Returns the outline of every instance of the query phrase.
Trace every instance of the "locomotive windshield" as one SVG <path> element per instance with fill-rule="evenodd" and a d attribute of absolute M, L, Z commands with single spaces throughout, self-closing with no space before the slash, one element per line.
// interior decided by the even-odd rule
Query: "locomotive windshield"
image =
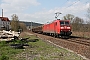
<path fill-rule="evenodd" d="M 62 21 L 61 20 L 60 25 L 69 25 L 69 22 L 67 21 Z"/>

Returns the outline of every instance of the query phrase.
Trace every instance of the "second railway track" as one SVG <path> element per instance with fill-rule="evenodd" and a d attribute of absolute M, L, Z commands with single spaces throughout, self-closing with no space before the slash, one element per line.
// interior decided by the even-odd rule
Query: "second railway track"
<path fill-rule="evenodd" d="M 78 43 L 84 45 L 90 46 L 90 40 L 81 38 L 69 38 L 71 39 L 67 39 L 67 41 Z"/>

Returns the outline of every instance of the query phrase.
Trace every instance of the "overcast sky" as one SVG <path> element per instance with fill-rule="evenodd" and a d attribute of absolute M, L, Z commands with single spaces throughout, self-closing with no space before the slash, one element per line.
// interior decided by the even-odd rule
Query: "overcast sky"
<path fill-rule="evenodd" d="M 82 18 L 86 19 L 87 8 L 89 7 L 90 0 L 0 0 L 0 10 L 1 12 L 3 8 L 4 12 L 4 16 L 9 18 L 10 19 L 11 19 L 11 15 L 16 14 L 19 18 L 20 21 L 25 21 L 29 22 L 31 21 L 41 23 L 45 23 L 50 22 L 54 20 L 55 20 L 55 14 L 56 12 L 60 12 L 63 14 L 60 14 L 58 18 L 63 19 L 61 18 L 67 14 L 72 14 L 81 18 Z M 0 16 L 2 15 L 0 11 Z"/>

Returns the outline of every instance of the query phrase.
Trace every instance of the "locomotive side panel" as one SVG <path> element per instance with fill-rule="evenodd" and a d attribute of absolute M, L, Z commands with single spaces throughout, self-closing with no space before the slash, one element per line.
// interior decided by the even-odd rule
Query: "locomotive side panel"
<path fill-rule="evenodd" d="M 54 22 L 50 24 L 49 34 L 50 33 L 55 33 L 55 26 Z"/>
<path fill-rule="evenodd" d="M 60 34 L 60 21 L 58 19 L 57 22 L 56 20 L 54 24 L 55 26 L 55 32 L 56 34 Z"/>

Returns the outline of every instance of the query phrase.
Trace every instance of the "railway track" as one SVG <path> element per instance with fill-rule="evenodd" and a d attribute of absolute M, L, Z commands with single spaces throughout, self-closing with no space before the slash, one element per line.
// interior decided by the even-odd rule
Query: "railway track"
<path fill-rule="evenodd" d="M 68 39 L 55 38 L 50 36 L 40 34 L 34 33 L 33 34 L 45 41 L 49 41 L 55 44 L 56 45 L 60 46 L 73 51 L 76 52 L 76 53 L 81 55 L 85 57 L 85 58 L 89 58 L 88 60 L 90 59 L 90 44 L 90 40 L 85 38 L 83 39 L 84 38 L 75 37 L 71 37 Z M 86 59 L 86 60 L 87 60 L 88 59 Z"/>
<path fill-rule="evenodd" d="M 89 46 L 90 46 L 90 40 L 88 38 L 84 38 L 78 37 L 73 36 L 73 37 L 68 38 L 70 39 L 65 39 L 57 38 L 57 40 L 63 40 L 75 43 L 84 45 Z M 54 37 L 53 40 L 55 40 Z"/>
<path fill-rule="evenodd" d="M 57 38 L 55 39 L 58 40 L 63 40 L 75 43 L 84 45 L 89 46 L 90 46 L 90 38 L 77 37 L 75 36 L 69 36 L 71 37 L 67 39 Z M 49 38 L 50 37 L 52 36 L 43 35 L 44 37 L 47 36 Z M 43 34 L 38 34 L 34 33 L 37 35 L 41 35 L 40 36 Z M 53 36 L 52 38 L 54 40 L 55 40 Z M 42 36 L 42 38 L 43 38 L 43 37 Z M 50 39 L 48 39 L 48 40 L 49 40 Z"/>
<path fill-rule="evenodd" d="M 90 40 L 81 38 L 69 38 L 71 39 L 67 39 L 67 41 L 78 43 L 84 45 L 90 46 Z"/>
<path fill-rule="evenodd" d="M 77 37 L 75 36 L 70 36 L 70 38 L 66 39 L 58 38 L 52 37 L 53 41 L 54 40 L 63 40 L 75 43 L 84 45 L 89 46 L 90 46 L 90 38 Z M 50 37 L 52 36 L 43 35 L 44 37 L 47 36 L 49 38 Z M 38 34 L 41 36 L 43 34 Z M 42 36 L 42 38 L 43 38 L 43 37 Z M 56 39 L 54 39 L 54 38 L 55 38 Z M 50 39 L 50 40 L 51 40 L 52 39 Z M 49 40 L 49 39 L 48 39 L 48 40 Z"/>

